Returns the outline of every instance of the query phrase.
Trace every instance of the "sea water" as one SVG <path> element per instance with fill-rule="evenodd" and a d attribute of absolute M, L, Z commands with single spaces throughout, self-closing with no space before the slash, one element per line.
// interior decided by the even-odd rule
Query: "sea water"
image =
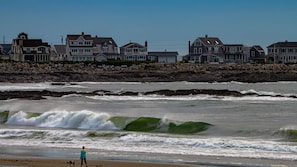
<path fill-rule="evenodd" d="M 84 146 L 89 149 L 88 155 L 92 158 L 121 159 L 127 160 L 140 159 L 154 161 L 161 161 L 165 159 L 171 161 L 189 162 L 194 161 L 197 155 L 233 157 L 297 160 L 297 99 L 293 97 L 297 95 L 297 82 L 249 83 L 230 82 L 220 83 L 171 82 L 165 83 L 116 82 L 79 82 L 55 85 L 51 83 L 0 83 L 0 91 L 13 91 L 40 90 L 90 92 L 97 90 L 107 90 L 116 93 L 132 91 L 139 92 L 137 96 L 98 95 L 92 96 L 73 94 L 60 97 L 47 97 L 43 100 L 36 100 L 14 99 L 0 101 L 0 142 L 1 148 L 0 155 L 4 156 L 17 155 L 52 157 L 78 157 L 80 148 Z M 248 95 L 240 97 L 207 95 L 205 94 L 197 95 L 171 96 L 151 95 L 143 95 L 144 92 L 164 89 L 176 90 L 183 89 L 201 89 L 234 90 Z"/>

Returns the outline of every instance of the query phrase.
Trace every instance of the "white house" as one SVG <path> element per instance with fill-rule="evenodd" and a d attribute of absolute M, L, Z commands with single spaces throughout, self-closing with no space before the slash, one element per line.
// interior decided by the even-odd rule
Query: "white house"
<path fill-rule="evenodd" d="M 70 61 L 94 61 L 93 46 L 93 37 L 92 39 L 91 35 L 87 35 L 82 32 L 82 34 L 78 35 L 67 35 L 66 42 L 66 50 L 67 60 Z"/>
<path fill-rule="evenodd" d="M 177 61 L 178 52 L 169 52 L 165 51 L 163 52 L 148 52 L 148 60 L 150 61 L 164 63 L 176 63 Z"/>
<path fill-rule="evenodd" d="M 147 61 L 148 52 L 147 51 L 147 43 L 146 41 L 144 46 L 134 42 L 131 42 L 127 44 L 121 47 L 120 46 L 120 51 L 121 59 L 127 61 Z"/>
<path fill-rule="evenodd" d="M 279 63 L 297 63 L 297 42 L 290 42 L 286 41 L 284 42 L 280 42 L 274 43 L 270 45 L 267 47 L 269 60 L 270 62 Z"/>

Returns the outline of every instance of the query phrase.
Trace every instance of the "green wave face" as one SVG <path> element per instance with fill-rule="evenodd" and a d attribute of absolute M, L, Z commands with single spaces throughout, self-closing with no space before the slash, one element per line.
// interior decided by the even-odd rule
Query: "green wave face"
<path fill-rule="evenodd" d="M 293 129 L 287 129 L 285 130 L 281 130 L 277 132 L 279 134 L 289 141 L 292 142 L 297 142 L 297 130 Z"/>
<path fill-rule="evenodd" d="M 170 133 L 179 134 L 191 134 L 201 132 L 207 130 L 209 126 L 211 126 L 210 124 L 202 122 L 185 122 L 179 125 L 174 124 L 176 123 L 171 123 L 169 124 L 169 128 L 168 132 Z"/>
<path fill-rule="evenodd" d="M 4 111 L 0 112 L 0 123 L 2 124 L 6 122 L 7 122 L 9 114 L 9 111 Z"/>
<path fill-rule="evenodd" d="M 160 128 L 161 120 L 162 119 L 156 118 L 145 117 L 141 117 L 133 121 L 126 125 L 126 127 L 122 130 L 131 131 L 148 132 L 154 131 Z"/>
<path fill-rule="evenodd" d="M 123 130 L 127 131 L 148 132 L 159 132 L 163 133 L 182 134 L 193 134 L 201 132 L 206 130 L 212 125 L 207 123 L 201 122 L 185 122 L 178 125 L 177 124 L 172 122 L 164 123 L 161 118 L 142 117 L 138 118 L 126 117 L 113 117 L 109 119 L 115 124 L 115 126 Z"/>

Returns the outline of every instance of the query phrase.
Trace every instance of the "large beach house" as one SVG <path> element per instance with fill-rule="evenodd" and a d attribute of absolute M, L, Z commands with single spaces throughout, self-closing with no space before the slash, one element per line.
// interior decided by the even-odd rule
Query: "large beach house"
<path fill-rule="evenodd" d="M 91 35 L 84 34 L 84 32 L 83 32 L 79 35 L 67 35 L 66 42 L 66 48 L 67 60 L 70 61 L 94 61 L 93 46 L 93 40 L 91 36 Z"/>
<path fill-rule="evenodd" d="M 147 42 L 145 42 L 145 45 L 142 45 L 138 43 L 134 42 L 131 42 L 127 44 L 120 47 L 120 50 L 121 60 L 130 61 L 147 61 L 148 52 L 147 51 Z"/>
<path fill-rule="evenodd" d="M 39 39 L 30 39 L 28 38 L 28 34 L 24 33 L 20 33 L 17 38 L 13 40 L 11 48 L 11 60 L 18 61 L 22 61 L 22 62 L 26 61 L 39 62 L 49 62 L 50 60 L 50 45 L 47 45 L 49 44 L 41 41 L 43 40 Z"/>
<path fill-rule="evenodd" d="M 285 42 L 280 42 L 274 43 L 270 45 L 267 47 L 268 53 L 268 60 L 269 62 L 280 63 L 297 63 L 297 42 L 293 42 L 283 41 Z"/>
<path fill-rule="evenodd" d="M 223 62 L 224 55 L 223 48 L 223 44 L 221 40 L 219 38 L 215 37 L 210 37 L 207 35 L 204 36 L 206 37 L 199 37 L 191 44 L 190 40 L 189 43 L 189 51 L 188 55 L 184 56 L 184 58 L 183 59 L 190 62 L 202 63 L 209 62 Z"/>

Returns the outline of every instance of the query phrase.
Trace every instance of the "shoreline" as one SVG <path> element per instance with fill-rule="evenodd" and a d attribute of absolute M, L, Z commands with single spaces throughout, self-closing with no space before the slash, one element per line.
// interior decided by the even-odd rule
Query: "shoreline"
<path fill-rule="evenodd" d="M 147 167 L 212 167 L 216 166 L 233 167 L 235 166 L 240 167 L 265 167 L 270 166 L 291 167 L 296 166 L 296 161 L 290 160 L 265 159 L 249 158 L 228 157 L 210 156 L 196 156 L 196 161 L 180 162 L 160 162 L 162 161 L 157 162 L 140 160 L 129 160 L 107 159 L 87 159 L 88 166 L 105 167 L 140 167 L 138 166 Z M 80 166 L 80 158 L 58 158 L 38 157 L 16 156 L 10 157 L 0 157 L 0 165 L 31 167 L 35 166 L 38 167 L 49 167 L 56 166 L 54 167 L 76 166 Z"/>
<path fill-rule="evenodd" d="M 66 64 L 64 63 L 31 63 L 13 62 L 3 63 L 2 61 L 0 68 L 0 82 L 24 83 L 47 82 L 130 82 L 171 82 L 178 81 L 201 82 L 227 82 L 234 81 L 251 83 L 260 82 L 293 81 L 297 81 L 297 64 L 226 64 L 202 64 L 180 63 L 170 63 L 166 64 L 162 63 L 139 64 L 130 66 L 124 65 L 117 66 L 113 65 L 79 63 Z"/>

